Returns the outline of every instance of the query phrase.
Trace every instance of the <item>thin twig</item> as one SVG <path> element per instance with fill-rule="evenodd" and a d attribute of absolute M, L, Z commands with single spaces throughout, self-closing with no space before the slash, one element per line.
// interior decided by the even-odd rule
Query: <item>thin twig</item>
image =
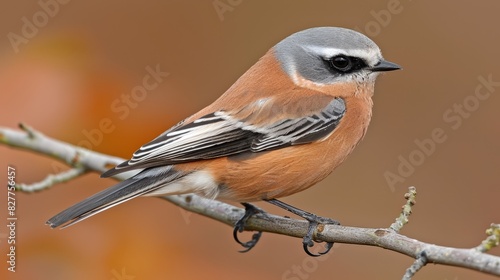
<path fill-rule="evenodd" d="M 332 225 L 325 225 L 318 228 L 314 238 L 318 241 L 342 243 L 376 246 L 391 250 L 419 260 L 425 251 L 426 262 L 467 268 L 493 275 L 500 276 L 500 257 L 484 253 L 481 249 L 474 248 L 468 249 L 453 248 L 429 244 L 402 235 L 391 228 L 361 228 Z M 28 150 L 51 156 L 64 162 L 73 167 L 80 166 L 90 171 L 103 172 L 111 164 L 118 164 L 124 160 L 91 151 L 52 139 L 32 129 L 27 132 L 22 132 L 0 127 L 0 142 L 14 147 Z M 190 194 L 184 195 L 163 197 L 167 200 L 189 211 L 197 213 L 232 226 L 243 214 L 243 210 L 221 202 Z M 306 221 L 285 218 L 268 214 L 265 218 L 256 216 L 250 218 L 245 229 L 281 234 L 293 237 L 302 238 L 306 233 L 308 226 Z M 410 188 L 406 206 L 411 206 L 415 201 Z M 120 174 L 114 178 L 121 180 L 132 176 L 134 172 L 126 174 Z M 490 236 L 498 236 L 498 227 L 492 227 Z M 403 208 L 403 216 L 408 217 L 411 212 L 411 209 Z"/>
<path fill-rule="evenodd" d="M 411 280 L 414 275 L 422 268 L 426 265 L 428 261 L 427 256 L 425 251 L 422 251 L 411 266 L 407 269 L 402 279 L 403 280 Z"/>
<path fill-rule="evenodd" d="M 409 189 L 408 193 L 405 194 L 405 199 L 407 200 L 406 204 L 402 207 L 402 210 L 400 215 L 390 227 L 390 229 L 394 230 L 395 232 L 399 232 L 405 224 L 407 224 L 409 220 L 409 216 L 411 215 L 412 211 L 412 206 L 414 206 L 416 202 L 416 197 L 417 193 L 415 187 L 411 186 Z"/>
<path fill-rule="evenodd" d="M 26 192 L 34 192 L 43 190 L 49 188 L 54 185 L 72 180 L 86 173 L 87 173 L 87 169 L 83 167 L 79 167 L 77 168 L 73 168 L 69 170 L 55 174 L 50 174 L 44 179 L 39 182 L 28 184 L 20 183 L 22 184 L 16 184 L 16 190 Z"/>
<path fill-rule="evenodd" d="M 489 236 L 484 240 L 482 241 L 480 245 L 475 248 L 478 251 L 483 253 L 488 251 L 492 249 L 492 248 L 500 245 L 500 224 L 492 224 L 489 226 L 491 227 L 486 230 L 486 234 Z"/>

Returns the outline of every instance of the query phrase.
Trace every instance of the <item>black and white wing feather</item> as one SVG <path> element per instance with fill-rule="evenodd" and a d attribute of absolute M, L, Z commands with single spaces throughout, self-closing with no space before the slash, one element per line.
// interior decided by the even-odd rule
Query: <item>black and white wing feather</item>
<path fill-rule="evenodd" d="M 338 125 L 346 111 L 345 101 L 340 98 L 335 98 L 320 111 L 309 115 L 296 118 L 288 118 L 266 125 L 257 126 L 248 121 L 236 119 L 229 112 L 219 111 L 207 115 L 187 124 L 182 122 L 162 134 L 136 151 L 131 159 L 102 174 L 102 177 L 108 177 L 128 170 L 190 162 L 198 160 L 209 159 L 250 152 L 254 153 L 281 148 L 289 146 L 310 143 L 322 139 L 331 134 Z"/>

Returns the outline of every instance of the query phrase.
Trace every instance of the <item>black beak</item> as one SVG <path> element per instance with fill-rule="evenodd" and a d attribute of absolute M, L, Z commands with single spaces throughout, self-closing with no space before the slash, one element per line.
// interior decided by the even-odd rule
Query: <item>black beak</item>
<path fill-rule="evenodd" d="M 401 67 L 400 66 L 396 64 L 385 60 L 381 60 L 381 61 L 369 69 L 370 70 L 374 72 L 381 72 L 397 70 L 401 69 Z"/>

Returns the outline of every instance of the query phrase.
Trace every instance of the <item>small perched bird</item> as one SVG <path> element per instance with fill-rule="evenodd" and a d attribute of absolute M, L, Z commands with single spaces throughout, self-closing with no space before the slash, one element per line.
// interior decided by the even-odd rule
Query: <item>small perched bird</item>
<path fill-rule="evenodd" d="M 401 69 L 398 65 L 384 60 L 378 46 L 366 36 L 352 30 L 334 27 L 319 27 L 301 31 L 287 37 L 272 48 L 213 103 L 169 129 L 137 150 L 131 159 L 103 173 L 101 177 L 109 177 L 125 171 L 143 169 L 140 173 L 84 200 L 49 219 L 47 223 L 53 228 L 63 225 L 68 226 L 130 199 L 140 196 L 159 196 L 194 193 L 210 198 L 243 202 L 248 213 L 236 224 L 234 233 L 237 241 L 236 233 L 243 230 L 246 219 L 257 211 L 248 202 L 264 200 L 298 214 L 310 222 L 309 234 L 304 238 L 304 249 L 312 245 L 312 234 L 317 223 L 336 223 L 335 221 L 313 215 L 276 199 L 302 191 L 323 179 L 345 160 L 365 134 L 372 115 L 372 99 L 376 77 L 380 72 Z M 254 246 L 258 238 L 254 238 L 253 242 L 239 243 L 248 249 Z"/>

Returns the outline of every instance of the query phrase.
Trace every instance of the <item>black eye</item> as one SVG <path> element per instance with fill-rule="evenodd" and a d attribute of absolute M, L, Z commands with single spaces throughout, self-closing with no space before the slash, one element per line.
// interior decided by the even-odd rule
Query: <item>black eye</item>
<path fill-rule="evenodd" d="M 329 60 L 331 67 L 332 67 L 337 70 L 342 72 L 346 72 L 352 69 L 353 64 L 350 58 L 346 56 L 342 55 L 338 55 L 338 56 L 333 57 Z"/>

